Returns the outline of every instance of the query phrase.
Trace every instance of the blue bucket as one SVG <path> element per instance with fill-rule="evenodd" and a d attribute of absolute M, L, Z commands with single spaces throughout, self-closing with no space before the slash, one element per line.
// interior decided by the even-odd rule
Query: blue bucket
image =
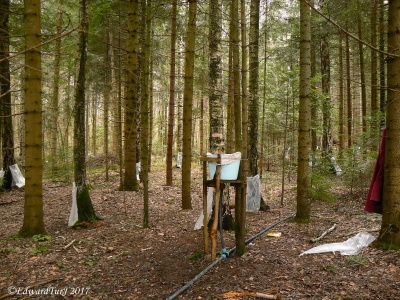
<path fill-rule="evenodd" d="M 240 152 L 236 152 L 238 153 L 230 154 L 222 154 L 221 157 L 221 180 L 237 180 L 238 175 L 239 171 L 241 155 Z M 210 162 L 208 163 L 209 169 L 209 174 L 211 179 L 213 179 L 216 171 L 216 166 L 217 166 L 216 162 Z M 217 157 L 217 155 L 212 154 L 208 154 L 207 157 Z M 231 162 L 225 164 L 224 161 L 228 160 Z"/>

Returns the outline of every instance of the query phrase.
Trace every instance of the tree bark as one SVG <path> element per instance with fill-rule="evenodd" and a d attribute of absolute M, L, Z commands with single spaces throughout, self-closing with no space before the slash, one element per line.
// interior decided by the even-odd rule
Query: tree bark
<path fill-rule="evenodd" d="M 182 146 L 183 157 L 182 162 L 182 209 L 192 209 L 191 200 L 191 167 L 192 151 L 191 147 L 192 131 L 192 121 L 193 99 L 193 85 L 194 63 L 196 28 L 196 20 L 197 0 L 188 0 L 189 4 L 188 18 L 186 42 L 184 86 L 183 115 L 183 123 Z"/>
<path fill-rule="evenodd" d="M 309 184 L 309 162 L 311 123 L 311 107 L 310 103 L 311 83 L 311 65 L 310 61 L 311 33 L 311 13 L 309 7 L 304 0 L 300 0 L 300 83 L 299 92 L 300 90 L 299 119 L 298 148 L 297 192 L 297 204 L 296 219 L 308 221 L 310 217 L 310 205 L 308 192 Z"/>
<path fill-rule="evenodd" d="M 258 105 L 259 97 L 258 93 L 259 91 L 259 27 L 260 7 L 260 0 L 252 0 L 250 7 L 250 17 L 249 40 L 249 65 L 250 69 L 249 78 L 249 146 L 248 154 L 249 164 L 249 175 L 254 176 L 258 174 L 258 131 L 259 109 L 259 103 Z"/>
<path fill-rule="evenodd" d="M 329 38 L 329 34 L 325 33 L 321 40 L 321 69 L 322 83 L 323 101 L 322 105 L 323 125 L 323 139 L 322 148 L 326 158 L 330 150 L 329 147 L 331 131 L 330 124 L 331 126 L 331 106 L 330 83 L 331 79 L 330 68 L 330 59 Z M 325 25 L 328 26 L 328 24 Z"/>
<path fill-rule="evenodd" d="M 366 90 L 365 73 L 365 69 L 364 54 L 363 45 L 360 41 L 359 44 L 359 52 L 360 64 L 361 96 L 361 103 L 362 125 L 362 131 L 365 137 L 366 137 L 367 129 L 367 99 Z M 358 15 L 358 23 L 357 21 L 358 29 L 358 36 L 361 41 L 362 39 L 362 27 L 361 12 L 361 8 L 359 5 L 359 1 L 358 3 L 359 12 Z M 375 70 L 371 70 L 372 73 Z"/>
<path fill-rule="evenodd" d="M 211 153 L 222 153 L 224 149 L 223 118 L 222 87 L 222 65 L 221 46 L 222 24 L 222 4 L 221 0 L 210 0 L 210 15 L 209 38 L 209 118 L 210 125 L 209 148 Z"/>
<path fill-rule="evenodd" d="M 384 116 L 386 104 L 386 88 L 382 88 L 386 86 L 386 57 L 383 53 L 385 49 L 385 27 L 386 29 L 385 22 L 385 0 L 376 0 L 379 1 L 379 47 L 380 51 L 379 58 L 379 67 L 380 71 L 379 78 L 380 86 L 379 101 L 379 105 L 380 115 Z M 380 127 L 382 130 L 385 126 L 385 119 L 382 117 L 380 117 Z"/>
<path fill-rule="evenodd" d="M 398 101 L 400 94 L 400 74 L 398 71 L 400 68 L 400 60 L 399 56 L 400 52 L 400 33 L 398 29 L 400 28 L 400 0 L 390 0 L 388 11 L 388 53 L 393 54 L 398 56 L 389 56 L 387 59 L 387 79 L 388 91 L 387 93 L 388 99 L 387 103 L 386 126 L 387 124 L 384 175 L 383 202 L 382 222 L 378 242 L 383 245 L 396 249 L 400 249 L 400 202 L 399 198 L 400 190 L 400 153 L 398 145 L 400 138 L 400 101 Z"/>
<path fill-rule="evenodd" d="M 124 136 L 124 165 L 125 169 L 124 178 L 124 183 L 122 189 L 128 191 L 134 191 L 138 190 L 138 184 L 136 171 L 137 155 L 137 131 L 136 114 L 138 103 L 138 94 L 139 86 L 138 73 L 139 67 L 138 60 L 139 38 L 139 13 L 138 0 L 129 0 L 128 25 L 128 56 L 126 81 L 127 83 L 125 105 Z"/>
<path fill-rule="evenodd" d="M 338 131 L 339 139 L 339 156 L 342 157 L 344 148 L 344 137 L 345 133 L 344 128 L 344 77 L 343 56 L 343 33 L 339 31 L 339 113 L 339 127 Z"/>
<path fill-rule="evenodd" d="M 85 0 L 80 0 L 80 15 L 79 50 L 79 68 L 78 79 L 76 84 L 75 95 L 74 118 L 74 178 L 77 190 L 78 222 L 94 222 L 98 219 L 95 214 L 90 197 L 89 190 L 86 183 L 86 147 L 85 112 L 86 104 L 85 95 L 86 79 L 85 75 L 86 71 L 87 51 L 88 15 L 88 2 Z"/>
<path fill-rule="evenodd" d="M 43 173 L 42 156 L 42 110 L 41 87 L 41 50 L 40 46 L 41 40 L 41 9 L 40 0 L 30 0 L 25 2 L 25 41 L 27 50 L 25 54 L 25 148 L 25 174 L 26 180 L 25 191 L 24 214 L 23 225 L 19 235 L 26 236 L 30 236 L 46 233 L 43 218 L 43 201 L 42 178 Z"/>
<path fill-rule="evenodd" d="M 4 175 L 1 190 L 10 190 L 12 183 L 12 175 L 9 167 L 15 163 L 14 150 L 14 136 L 12 115 L 11 96 L 10 67 L 10 61 L 8 60 L 10 44 L 9 35 L 10 37 L 9 28 L 9 18 L 10 0 L 1 0 L 0 3 L 1 10 L 0 11 L 0 89 L 1 135 L 2 143 L 2 154 Z"/>
<path fill-rule="evenodd" d="M 104 144 L 103 146 L 105 158 L 105 180 L 109 182 L 109 120 L 110 92 L 112 91 L 111 74 L 112 67 L 111 60 L 112 55 L 110 51 L 111 37 L 109 26 L 108 25 L 106 37 L 107 39 L 105 52 L 104 61 L 106 67 L 104 77 L 103 102 L 104 112 L 103 112 Z"/>
<path fill-rule="evenodd" d="M 379 113 L 378 90 L 378 55 L 374 49 L 371 49 L 370 53 L 371 59 L 371 119 L 370 130 L 371 128 L 370 140 L 374 141 L 378 140 L 379 136 Z M 378 0 L 371 0 L 371 4 L 370 11 L 371 15 L 370 19 L 371 23 L 370 28 L 371 40 L 371 44 L 375 49 L 377 46 L 377 20 L 378 4 Z M 377 150 L 377 142 L 369 145 L 369 150 Z"/>
<path fill-rule="evenodd" d="M 52 101 L 51 124 L 51 168 L 53 176 L 55 175 L 57 167 L 57 160 L 58 162 L 57 153 L 57 137 L 58 129 L 59 105 L 59 92 L 60 72 L 61 50 L 61 39 L 62 27 L 63 21 L 62 0 L 58 0 L 57 25 L 57 35 L 58 37 L 55 42 L 55 50 L 54 69 L 53 88 Z"/>
<path fill-rule="evenodd" d="M 168 127 L 167 148 L 166 171 L 166 186 L 172 186 L 173 177 L 172 176 L 173 140 L 173 136 L 175 116 L 175 95 L 176 59 L 176 44 L 177 22 L 177 0 L 173 0 L 172 3 L 171 29 L 171 43 L 170 47 L 171 51 L 170 64 L 170 83 L 169 104 Z"/>
<path fill-rule="evenodd" d="M 148 147 L 149 139 L 149 83 L 150 61 L 150 49 L 151 15 L 151 1 L 142 0 L 142 19 L 145 37 L 145 42 L 143 62 L 142 96 L 141 111 L 141 180 L 143 184 L 143 198 L 144 202 L 143 217 L 143 228 L 149 228 L 149 182 L 148 178 L 149 166 L 149 145 Z"/>
<path fill-rule="evenodd" d="M 346 91 L 347 113 L 347 146 L 350 148 L 352 145 L 352 131 L 353 133 L 352 126 L 353 122 L 352 121 L 353 114 L 352 113 L 352 102 L 351 81 L 351 74 L 350 69 L 351 71 L 350 60 L 350 52 L 349 39 L 348 35 L 345 35 L 345 39 L 346 61 Z M 346 30 L 348 30 L 348 26 L 346 26 Z"/>

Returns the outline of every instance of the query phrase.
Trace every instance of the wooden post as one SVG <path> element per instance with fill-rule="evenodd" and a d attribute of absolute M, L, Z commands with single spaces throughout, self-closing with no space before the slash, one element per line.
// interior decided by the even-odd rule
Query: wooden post
<path fill-rule="evenodd" d="M 208 227 L 207 202 L 207 161 L 203 159 L 203 217 L 204 215 L 203 222 L 203 228 L 204 248 L 204 254 L 208 254 Z M 203 156 L 206 157 L 206 155 Z"/>
<path fill-rule="evenodd" d="M 211 257 L 212 261 L 215 261 L 216 257 L 217 237 L 217 231 L 219 216 L 220 186 L 221 164 L 221 156 L 219 153 L 218 156 L 215 175 L 214 174 L 215 186 L 215 199 L 214 204 L 215 202 L 214 211 L 214 219 L 210 235 L 211 237 Z"/>

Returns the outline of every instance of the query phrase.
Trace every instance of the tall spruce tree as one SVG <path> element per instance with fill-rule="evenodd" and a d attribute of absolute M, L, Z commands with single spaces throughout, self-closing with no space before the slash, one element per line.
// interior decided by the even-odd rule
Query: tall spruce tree
<path fill-rule="evenodd" d="M 4 177 L 1 187 L 2 190 L 10 190 L 12 183 L 12 175 L 9 167 L 15 163 L 14 152 L 14 137 L 12 116 L 11 97 L 10 65 L 10 61 L 8 60 L 10 44 L 9 21 L 10 0 L 1 0 L 0 3 L 0 114 L 2 147 Z"/>
<path fill-rule="evenodd" d="M 42 177 L 43 171 L 42 148 L 42 110 L 41 87 L 41 9 L 40 0 L 27 0 L 24 5 L 25 13 L 25 41 L 26 45 L 25 60 L 25 155 L 25 174 L 26 180 L 25 191 L 24 214 L 23 225 L 19 235 L 26 236 L 30 236 L 46 233 L 43 218 L 43 198 Z"/>
<path fill-rule="evenodd" d="M 308 191 L 309 185 L 309 153 L 310 155 L 311 111 L 310 97 L 311 89 L 311 27 L 310 8 L 304 0 L 300 0 L 300 88 L 299 120 L 298 139 L 298 159 L 297 182 L 297 204 L 296 219 L 308 221 L 310 216 L 310 204 Z"/>
<path fill-rule="evenodd" d="M 74 119 L 74 178 L 77 190 L 78 222 L 95 222 L 97 218 L 91 201 L 88 187 L 86 181 L 86 137 L 85 114 L 86 101 L 85 97 L 86 77 L 87 45 L 87 37 L 89 24 L 88 13 L 88 0 L 80 0 L 80 18 L 79 41 L 78 47 L 79 65 L 78 77 L 75 92 Z"/>
<path fill-rule="evenodd" d="M 400 28 L 400 13 L 399 15 L 400 0 L 390 0 L 388 11 L 388 53 L 393 54 L 388 56 L 387 77 L 387 83 L 388 87 L 387 96 L 386 124 L 387 128 L 386 135 L 385 163 L 384 170 L 383 204 L 382 221 L 378 242 L 383 246 L 396 249 L 400 249 L 400 202 L 399 198 L 400 190 L 400 153 L 398 145 L 400 138 L 400 100 L 399 102 L 400 94 L 400 33 L 398 29 Z"/>

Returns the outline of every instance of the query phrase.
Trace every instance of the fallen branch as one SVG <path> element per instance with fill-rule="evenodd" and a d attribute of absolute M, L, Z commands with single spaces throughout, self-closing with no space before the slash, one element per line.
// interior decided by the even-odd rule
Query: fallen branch
<path fill-rule="evenodd" d="M 62 248 L 65 250 L 67 249 L 71 246 L 72 246 L 75 241 L 76 243 L 76 239 L 72 240 L 71 242 Z"/>
<path fill-rule="evenodd" d="M 274 295 L 259 293 L 257 292 L 252 295 L 256 297 L 256 298 L 265 299 L 277 299 L 277 300 L 281 299 L 281 295 L 280 294 L 276 294 Z"/>
<path fill-rule="evenodd" d="M 16 202 L 19 202 L 17 201 L 11 201 L 7 202 L 0 202 L 0 205 L 5 205 L 12 204 Z"/>
<path fill-rule="evenodd" d="M 318 237 L 310 240 L 314 243 L 320 240 L 335 229 L 336 227 L 336 222 L 333 226 L 324 232 Z"/>
<path fill-rule="evenodd" d="M 24 290 L 27 290 L 41 286 L 55 281 L 61 280 L 63 278 L 55 278 L 41 282 L 38 283 L 30 286 L 25 287 Z M 5 294 L 1 296 L 0 295 L 0 300 L 2 299 L 6 299 L 7 298 L 15 295 L 15 293 L 7 293 L 9 294 Z"/>
<path fill-rule="evenodd" d="M 278 300 L 282 299 L 281 295 L 279 293 L 275 294 L 268 294 L 250 291 L 239 292 L 231 291 L 230 292 L 224 293 L 223 296 L 224 299 L 237 299 L 237 297 L 248 296 L 257 297 L 255 298 L 263 299 L 267 299 Z"/>
<path fill-rule="evenodd" d="M 361 230 L 353 231 L 346 234 L 341 235 L 340 237 L 343 237 L 352 236 L 364 231 L 365 232 L 379 232 L 380 230 L 380 228 L 374 228 L 376 229 L 366 230 L 365 229 Z"/>

